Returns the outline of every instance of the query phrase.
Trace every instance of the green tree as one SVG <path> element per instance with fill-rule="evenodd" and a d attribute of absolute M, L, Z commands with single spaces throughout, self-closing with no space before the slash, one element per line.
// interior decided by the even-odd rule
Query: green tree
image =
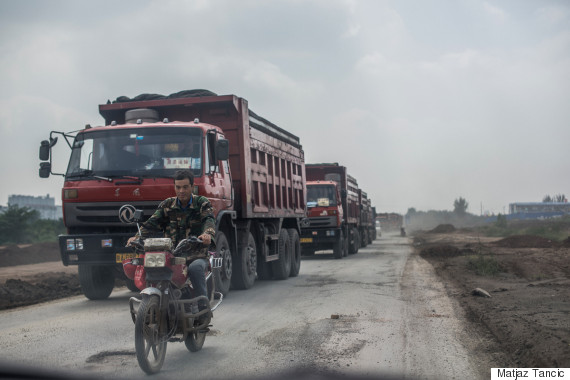
<path fill-rule="evenodd" d="M 33 223 L 33 227 L 31 232 L 28 236 L 30 240 L 26 242 L 33 243 L 53 241 L 57 241 L 58 235 L 67 233 L 62 218 L 58 220 L 54 220 L 40 219 Z"/>
<path fill-rule="evenodd" d="M 454 213 L 459 216 L 464 216 L 466 213 L 468 207 L 468 203 L 464 198 L 460 197 L 454 201 Z"/>
<path fill-rule="evenodd" d="M 36 210 L 33 210 L 27 207 L 20 207 L 16 205 L 9 205 L 7 210 L 2 214 L 0 214 L 0 243 L 17 243 L 15 244 L 30 242 L 31 240 L 32 225 L 39 220 L 40 213 Z"/>

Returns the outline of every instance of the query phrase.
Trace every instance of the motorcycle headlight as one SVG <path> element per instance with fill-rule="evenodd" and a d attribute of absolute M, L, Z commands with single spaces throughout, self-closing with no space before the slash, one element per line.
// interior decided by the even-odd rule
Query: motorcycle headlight
<path fill-rule="evenodd" d="M 162 253 L 147 253 L 145 256 L 145 261 L 144 263 L 145 267 L 164 267 L 166 264 L 166 255 Z"/>

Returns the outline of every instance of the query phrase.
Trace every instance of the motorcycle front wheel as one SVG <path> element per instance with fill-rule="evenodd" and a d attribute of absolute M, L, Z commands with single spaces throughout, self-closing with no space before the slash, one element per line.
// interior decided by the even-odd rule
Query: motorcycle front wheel
<path fill-rule="evenodd" d="M 196 352 L 200 350 L 203 346 L 206 336 L 207 332 L 201 332 L 197 331 L 195 332 L 189 333 L 185 341 L 185 344 L 187 348 L 190 352 Z"/>
<path fill-rule="evenodd" d="M 159 297 L 154 296 L 144 297 L 140 305 L 136 316 L 135 327 L 135 344 L 136 354 L 139 365 L 143 371 L 149 374 L 157 373 L 161 368 L 165 359 L 167 344 L 167 327 L 166 319 L 160 311 Z"/>

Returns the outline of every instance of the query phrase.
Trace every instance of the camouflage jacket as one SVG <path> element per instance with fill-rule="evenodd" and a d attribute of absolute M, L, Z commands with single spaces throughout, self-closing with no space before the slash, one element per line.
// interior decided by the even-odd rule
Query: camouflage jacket
<path fill-rule="evenodd" d="M 157 233 L 163 233 L 163 236 L 171 238 L 173 243 L 173 248 L 175 248 L 181 240 L 190 236 L 198 236 L 204 233 L 210 234 L 213 242 L 215 235 L 215 224 L 214 211 L 209 200 L 205 197 L 201 196 L 193 196 L 191 205 L 184 209 L 179 206 L 176 197 L 172 197 L 165 200 L 161 203 L 151 217 L 141 225 L 141 233 L 143 238 L 152 237 L 157 235 Z M 189 260 L 202 257 L 207 257 L 208 247 L 204 246 L 204 248 L 194 252 L 190 252 L 188 256 Z"/>

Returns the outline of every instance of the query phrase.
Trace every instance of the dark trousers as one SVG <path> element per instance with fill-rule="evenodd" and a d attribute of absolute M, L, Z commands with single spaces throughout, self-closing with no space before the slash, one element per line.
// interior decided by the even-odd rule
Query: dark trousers
<path fill-rule="evenodd" d="M 207 292 L 206 281 L 205 276 L 205 272 L 207 265 L 207 259 L 200 258 L 193 261 L 188 265 L 188 274 L 195 291 L 195 296 L 204 296 L 208 297 Z M 200 300 L 199 305 L 200 310 L 204 309 L 207 303 Z"/>

